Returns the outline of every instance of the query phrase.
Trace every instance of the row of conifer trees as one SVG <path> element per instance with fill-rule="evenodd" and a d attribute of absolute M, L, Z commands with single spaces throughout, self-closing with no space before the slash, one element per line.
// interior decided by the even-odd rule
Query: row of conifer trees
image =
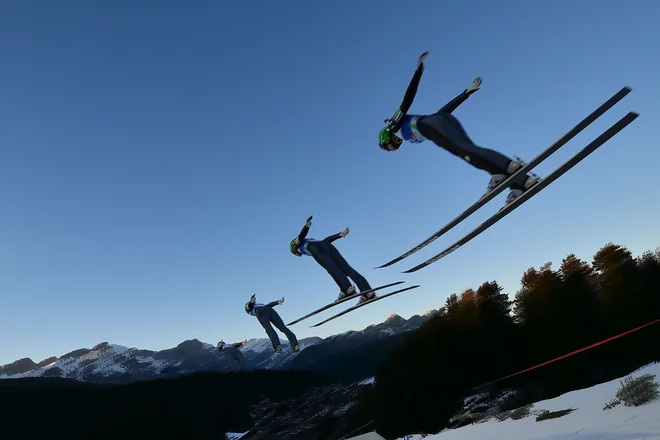
<path fill-rule="evenodd" d="M 608 243 L 594 255 L 591 263 L 569 254 L 555 270 L 549 262 L 539 268 L 530 268 L 522 276 L 520 289 L 510 298 L 496 281 L 484 282 L 478 289 L 450 295 L 438 314 L 394 348 L 388 361 L 378 372 L 375 389 L 364 399 L 379 431 L 390 436 L 400 436 L 413 432 L 438 432 L 459 408 L 461 399 L 469 395 L 473 388 L 547 361 L 656 320 L 660 318 L 660 248 L 654 252 L 648 251 L 636 258 L 624 246 Z M 496 386 L 540 389 L 544 398 L 623 375 L 640 365 L 660 359 L 660 323 L 545 366 L 500 382 Z"/>

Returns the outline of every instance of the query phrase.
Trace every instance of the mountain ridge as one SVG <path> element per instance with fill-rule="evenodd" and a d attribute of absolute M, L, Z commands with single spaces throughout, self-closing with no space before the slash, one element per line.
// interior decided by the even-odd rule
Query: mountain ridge
<path fill-rule="evenodd" d="M 0 366 L 0 379 L 15 379 L 33 377 L 57 377 L 76 380 L 84 382 L 117 384 L 159 378 L 171 378 L 199 371 L 213 371 L 226 372 L 238 369 L 238 364 L 224 359 L 224 355 L 216 350 L 215 345 L 194 338 L 180 342 L 174 347 L 158 350 L 149 350 L 102 341 L 90 348 L 82 348 L 71 351 L 59 357 L 51 356 L 37 363 L 30 358 L 21 358 L 11 363 Z M 274 354 L 268 338 L 252 338 L 242 351 L 248 363 L 253 369 L 297 369 L 306 370 L 320 368 L 324 358 L 341 355 L 359 347 L 369 347 L 384 338 L 392 337 L 416 329 L 425 321 L 436 314 L 438 310 L 431 310 L 419 315 L 413 315 L 407 320 L 397 314 L 390 315 L 383 322 L 370 325 L 359 331 L 352 330 L 322 338 L 316 336 L 300 339 L 301 352 L 296 355 L 286 343 L 282 353 Z M 315 346 L 315 350 L 305 353 L 306 349 Z"/>

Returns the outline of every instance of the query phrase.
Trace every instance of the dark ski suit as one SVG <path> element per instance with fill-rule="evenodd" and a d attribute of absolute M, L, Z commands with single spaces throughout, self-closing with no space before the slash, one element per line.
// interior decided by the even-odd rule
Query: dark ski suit
<path fill-rule="evenodd" d="M 475 91 L 467 92 L 467 89 L 446 104 L 435 113 L 428 115 L 408 115 L 407 113 L 415 97 L 424 68 L 422 63 L 417 69 L 407 89 L 404 99 L 400 107 L 403 117 L 390 130 L 405 141 L 416 143 L 430 140 L 450 153 L 464 160 L 476 168 L 486 171 L 491 175 L 500 174 L 507 174 L 507 168 L 512 159 L 496 151 L 478 146 L 474 144 L 457 118 L 452 113 Z M 509 188 L 522 189 L 528 176 L 524 173 L 513 180 Z"/>
<path fill-rule="evenodd" d="M 217 349 L 224 354 L 225 359 L 232 359 L 238 363 L 239 363 L 243 370 L 248 370 L 248 365 L 243 353 L 237 348 L 243 345 L 241 341 L 240 343 L 228 344 L 223 344 Z"/>
<path fill-rule="evenodd" d="M 313 239 L 306 238 L 309 228 L 306 224 L 296 239 L 299 244 L 297 248 L 301 254 L 312 256 L 318 264 L 322 266 L 330 275 L 344 294 L 351 285 L 349 278 L 355 282 L 360 292 L 371 290 L 371 286 L 363 276 L 348 264 L 348 263 L 332 243 L 332 242 L 342 237 L 339 233 L 329 236 L 320 241 Z"/>
<path fill-rule="evenodd" d="M 252 307 L 248 312 L 251 315 L 256 317 L 266 332 L 271 342 L 274 349 L 281 345 L 280 340 L 272 325 L 285 334 L 292 348 L 296 347 L 299 343 L 294 333 L 288 329 L 279 315 L 273 308 L 274 306 L 278 305 L 278 301 L 274 301 L 267 304 L 254 303 Z"/>

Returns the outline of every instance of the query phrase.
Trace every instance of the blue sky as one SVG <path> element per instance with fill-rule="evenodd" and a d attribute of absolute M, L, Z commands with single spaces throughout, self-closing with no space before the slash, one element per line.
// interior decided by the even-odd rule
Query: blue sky
<path fill-rule="evenodd" d="M 266 336 L 256 319 L 245 314 L 242 307 L 253 292 L 264 302 L 286 297 L 278 312 L 288 322 L 334 299 L 339 289 L 314 259 L 292 257 L 287 244 L 313 213 L 312 237 L 322 238 L 350 226 L 351 234 L 336 244 L 349 262 L 375 286 L 402 279 L 423 287 L 369 306 L 314 330 L 308 327 L 330 313 L 291 327 L 300 338 L 359 329 L 395 313 L 407 317 L 442 305 L 448 295 L 496 278 L 513 295 L 524 270 L 574 253 L 587 260 L 608 240 L 623 244 L 637 254 L 660 245 L 657 167 L 660 157 L 657 138 L 660 62 L 657 56 L 659 4 L 651 1 L 595 2 L 468 1 L 453 5 L 425 0 L 401 8 L 401 2 L 183 2 L 6 2 L 0 15 L 0 293 L 0 365 L 27 356 L 36 361 L 103 341 L 151 349 L 164 349 L 194 337 L 210 343 Z M 481 75 L 483 88 L 455 113 L 477 144 L 530 159 L 626 84 L 634 89 L 630 96 L 535 170 L 546 175 L 630 109 L 642 114 L 632 125 L 560 179 L 474 241 L 434 265 L 411 275 L 399 273 L 435 254 L 472 229 L 503 203 L 505 192 L 463 224 L 417 254 L 387 269 L 372 269 L 419 243 L 482 195 L 489 177 L 432 144 L 405 145 L 396 153 L 381 152 L 376 143 L 378 130 L 399 104 L 422 51 L 431 51 L 412 113 L 432 113 Z"/>

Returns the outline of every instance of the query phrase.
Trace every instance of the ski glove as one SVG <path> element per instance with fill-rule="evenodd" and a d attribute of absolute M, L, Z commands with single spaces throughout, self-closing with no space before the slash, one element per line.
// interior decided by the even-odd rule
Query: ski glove
<path fill-rule="evenodd" d="M 349 229 L 347 226 L 344 231 L 340 232 L 340 234 L 339 234 L 342 238 L 349 234 Z"/>
<path fill-rule="evenodd" d="M 466 93 L 471 94 L 475 92 L 479 89 L 482 82 L 482 77 L 478 77 L 474 79 L 472 84 L 466 89 Z"/>

